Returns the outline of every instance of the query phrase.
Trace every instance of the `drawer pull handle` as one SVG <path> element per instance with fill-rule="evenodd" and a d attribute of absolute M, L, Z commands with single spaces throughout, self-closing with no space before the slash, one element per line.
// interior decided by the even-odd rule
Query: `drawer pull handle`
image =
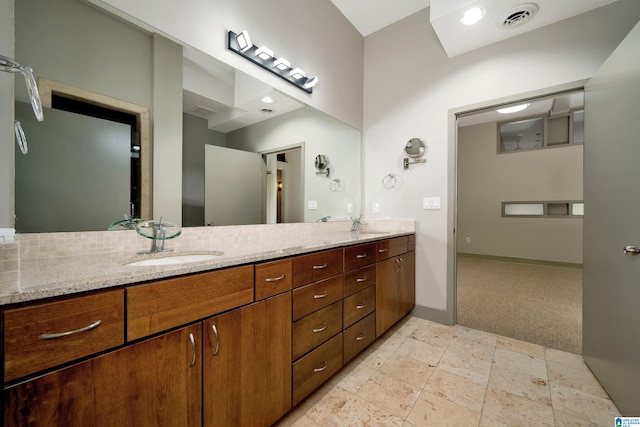
<path fill-rule="evenodd" d="M 360 341 L 365 339 L 367 335 L 366 332 L 362 332 L 361 334 L 356 337 L 356 341 Z"/>
<path fill-rule="evenodd" d="M 366 308 L 367 305 L 366 302 L 361 303 L 363 304 L 356 305 L 356 309 L 362 309 Z"/>
<path fill-rule="evenodd" d="M 365 277 L 361 278 L 356 278 L 356 282 L 361 283 L 361 282 L 365 282 L 367 279 L 366 275 Z"/>
<path fill-rule="evenodd" d="M 320 299 L 324 298 L 328 296 L 328 291 L 326 291 L 322 294 L 316 294 L 312 297 L 315 299 Z"/>
<path fill-rule="evenodd" d="M 378 250 L 379 253 L 383 253 L 388 252 L 388 249 L 384 248 Z"/>
<path fill-rule="evenodd" d="M 266 277 L 265 282 L 274 282 L 279 281 L 285 278 L 285 274 L 283 273 L 281 276 L 273 278 L 267 278 Z"/>
<path fill-rule="evenodd" d="M 190 343 L 192 347 L 192 359 L 189 365 L 189 367 L 193 367 L 195 365 L 196 361 L 196 354 L 197 356 L 196 349 L 196 344 L 195 339 L 193 333 L 190 333 L 189 336 Z"/>
<path fill-rule="evenodd" d="M 51 333 L 53 334 L 45 333 L 40 335 L 38 338 L 42 340 L 55 339 L 72 335 L 83 332 L 88 331 L 97 327 L 101 324 L 101 320 L 92 323 L 86 326 L 75 330 L 58 333 Z"/>
<path fill-rule="evenodd" d="M 214 334 L 215 340 L 215 348 L 213 349 L 212 354 L 213 356 L 217 356 L 219 351 L 219 336 L 217 328 L 215 324 L 212 325 L 212 330 Z"/>
<path fill-rule="evenodd" d="M 326 322 L 319 328 L 315 328 L 313 329 L 313 333 L 318 333 L 323 331 L 327 329 L 328 328 L 328 324 Z"/>
<path fill-rule="evenodd" d="M 367 257 L 367 254 L 359 254 L 355 256 L 357 257 L 355 258 L 359 259 L 363 259 Z"/>
<path fill-rule="evenodd" d="M 314 368 L 314 373 L 317 373 L 322 371 L 326 369 L 328 365 L 328 361 L 324 361 L 324 362 L 322 366 L 318 368 Z"/>
<path fill-rule="evenodd" d="M 326 268 L 328 265 L 329 264 L 325 263 L 321 265 L 315 265 L 312 267 L 314 270 L 318 270 Z"/>

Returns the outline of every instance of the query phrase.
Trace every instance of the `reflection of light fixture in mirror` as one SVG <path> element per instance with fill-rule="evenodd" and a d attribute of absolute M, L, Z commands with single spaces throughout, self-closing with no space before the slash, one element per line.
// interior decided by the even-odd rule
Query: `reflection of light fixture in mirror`
<path fill-rule="evenodd" d="M 485 11 L 481 8 L 477 7 L 472 7 L 474 8 L 467 9 L 464 14 L 460 20 L 461 23 L 466 26 L 474 25 L 475 24 L 482 20 L 485 15 Z"/>
<path fill-rule="evenodd" d="M 496 111 L 501 114 L 508 114 L 522 111 L 527 108 L 530 104 L 531 103 L 524 103 L 526 104 L 521 104 L 513 106 L 497 109 Z"/>
<path fill-rule="evenodd" d="M 284 71 L 290 68 L 290 64 L 291 65 L 289 61 L 283 58 L 278 58 L 274 63 L 274 67 L 281 71 Z"/>
<path fill-rule="evenodd" d="M 426 159 L 418 159 L 423 156 L 426 150 L 426 146 L 425 142 L 418 138 L 411 138 L 405 145 L 404 152 L 410 157 L 416 159 L 412 161 L 408 158 L 404 158 L 403 162 L 404 170 L 408 169 L 410 164 L 426 163 Z"/>
<path fill-rule="evenodd" d="M 327 179 L 330 175 L 330 168 L 328 167 L 329 161 L 327 157 L 327 156 L 320 154 L 316 156 L 315 161 L 316 175 L 326 175 Z"/>
<path fill-rule="evenodd" d="M 299 80 L 305 77 L 305 72 L 299 68 L 296 68 L 290 71 L 290 76 L 297 80 Z"/>
<path fill-rule="evenodd" d="M 283 187 L 283 184 L 280 180 L 277 184 L 277 191 L 282 191 Z"/>
<path fill-rule="evenodd" d="M 244 31 L 239 34 L 229 31 L 228 36 L 228 49 L 281 78 L 310 94 L 313 92 L 313 88 L 318 82 L 318 77 L 307 78 L 305 72 L 301 69 L 292 65 L 289 61 L 283 58 L 276 58 L 271 50 L 265 46 L 258 47 L 254 45 L 246 31 Z"/>
<path fill-rule="evenodd" d="M 273 52 L 268 48 L 264 46 L 262 46 L 256 50 L 256 56 L 262 60 L 267 61 L 273 58 Z"/>
<path fill-rule="evenodd" d="M 244 52 L 252 48 L 253 46 L 251 40 L 247 31 L 243 31 L 238 34 L 235 37 L 237 43 L 240 51 Z"/>

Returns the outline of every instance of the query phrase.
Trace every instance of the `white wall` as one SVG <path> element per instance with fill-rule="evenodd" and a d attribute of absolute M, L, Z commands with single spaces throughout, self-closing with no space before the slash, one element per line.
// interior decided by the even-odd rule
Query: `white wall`
<path fill-rule="evenodd" d="M 560 201 L 583 200 L 583 145 L 562 146 L 548 149 L 524 150 L 498 154 L 497 149 L 498 134 L 496 121 L 470 126 L 460 127 L 458 131 L 457 232 L 457 252 L 486 255 L 574 263 L 582 264 L 582 218 L 502 218 L 502 201 Z"/>
<path fill-rule="evenodd" d="M 14 194 L 14 169 L 13 165 L 15 143 L 13 121 L 13 95 L 14 91 L 13 76 L 7 73 L 0 72 L 0 228 L 14 228 L 14 204 L 13 200 Z M 13 29 L 14 11 L 13 1 L 1 1 L 0 6 L 0 54 L 14 58 L 14 33 Z"/>
<path fill-rule="evenodd" d="M 447 305 L 447 277 L 448 245 L 453 245 L 453 224 L 447 221 L 453 207 L 448 202 L 454 188 L 448 184 L 456 171 L 449 166 L 456 145 L 450 143 L 449 110 L 508 96 L 589 78 L 640 18 L 640 2 L 633 0 L 621 0 L 610 5 L 562 22 L 450 59 L 445 54 L 429 24 L 429 13 L 426 9 L 365 38 L 364 141 L 364 169 L 366 214 L 368 218 L 413 218 L 417 219 L 416 304 L 438 310 L 445 310 Z M 414 136 L 426 140 L 429 146 L 426 164 L 413 166 L 407 172 L 402 169 L 402 149 L 406 141 Z M 426 196 L 440 196 L 443 204 L 442 210 L 422 211 L 422 199 Z M 383 190 L 381 180 L 388 173 L 398 174 L 403 184 L 394 190 Z M 380 201 L 380 214 L 371 214 L 373 200 Z"/>

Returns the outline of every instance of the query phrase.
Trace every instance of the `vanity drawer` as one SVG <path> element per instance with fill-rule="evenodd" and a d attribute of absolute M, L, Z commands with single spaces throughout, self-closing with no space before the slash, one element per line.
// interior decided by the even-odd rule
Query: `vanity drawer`
<path fill-rule="evenodd" d="M 343 249 L 337 249 L 294 257 L 293 260 L 293 286 L 294 288 L 333 276 L 337 275 L 343 272 Z"/>
<path fill-rule="evenodd" d="M 376 242 L 371 242 L 373 243 L 344 247 L 344 271 L 350 271 L 376 262 Z"/>
<path fill-rule="evenodd" d="M 377 261 L 383 260 L 398 255 L 408 252 L 408 236 L 402 236 L 398 237 L 376 242 L 377 244 Z"/>
<path fill-rule="evenodd" d="M 295 321 L 313 312 L 329 305 L 343 298 L 344 279 L 343 274 L 335 277 L 304 286 L 293 290 L 293 315 L 292 320 Z"/>
<path fill-rule="evenodd" d="M 255 265 L 255 301 L 264 299 L 274 295 L 292 290 L 292 260 L 289 258 L 281 260 L 258 264 Z"/>
<path fill-rule="evenodd" d="M 294 406 L 339 370 L 342 366 L 342 362 L 343 334 L 341 333 L 320 346 L 297 361 L 293 365 L 293 404 Z"/>
<path fill-rule="evenodd" d="M 250 265 L 160 281 L 141 285 L 133 286 L 126 289 L 127 314 L 127 340 L 131 341 L 228 310 L 253 302 L 254 298 L 254 266 Z"/>
<path fill-rule="evenodd" d="M 361 320 L 344 331 L 344 365 L 352 359 L 365 348 L 375 340 L 375 314 L 373 313 Z"/>
<path fill-rule="evenodd" d="M 8 381 L 86 356 L 124 344 L 124 290 L 115 290 L 19 308 L 9 309 L 4 312 L 4 381 Z"/>
<path fill-rule="evenodd" d="M 376 265 L 372 265 L 367 267 L 349 272 L 344 275 L 345 279 L 344 292 L 345 297 L 376 284 Z"/>
<path fill-rule="evenodd" d="M 292 338 L 292 358 L 295 360 L 343 330 L 342 324 L 343 302 L 339 301 L 331 305 L 302 318 L 293 323 Z"/>
<path fill-rule="evenodd" d="M 407 236 L 407 251 L 415 251 L 415 235 L 416 234 Z"/>
<path fill-rule="evenodd" d="M 371 313 L 375 310 L 376 297 L 375 286 L 372 286 L 344 299 L 344 316 L 343 314 L 344 329 L 350 326 Z"/>

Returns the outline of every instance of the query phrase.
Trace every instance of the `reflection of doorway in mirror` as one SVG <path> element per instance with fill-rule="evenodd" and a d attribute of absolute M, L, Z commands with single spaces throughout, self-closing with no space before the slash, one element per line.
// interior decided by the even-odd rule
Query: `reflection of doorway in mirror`
<path fill-rule="evenodd" d="M 265 199 L 266 223 L 286 223 L 303 222 L 303 190 L 302 167 L 302 147 L 297 147 L 283 149 L 264 154 L 267 172 L 265 186 Z"/>

